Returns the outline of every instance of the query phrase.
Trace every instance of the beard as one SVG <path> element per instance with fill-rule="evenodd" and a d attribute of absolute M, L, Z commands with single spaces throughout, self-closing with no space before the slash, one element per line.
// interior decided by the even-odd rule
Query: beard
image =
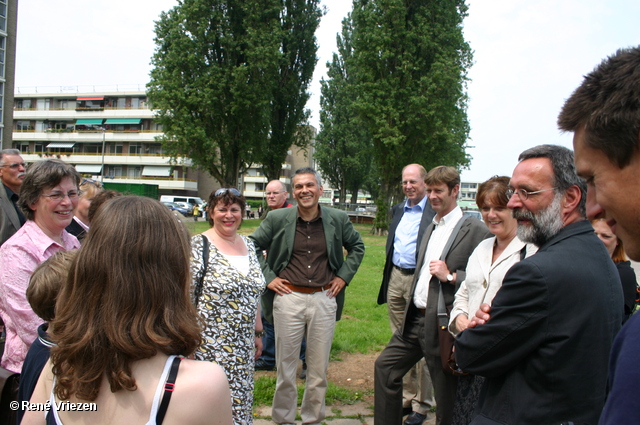
<path fill-rule="evenodd" d="M 561 204 L 562 194 L 555 196 L 551 204 L 546 208 L 536 213 L 527 210 L 517 209 L 512 210 L 514 219 L 525 219 L 530 220 L 530 225 L 525 225 L 517 224 L 517 235 L 521 241 L 534 244 L 539 247 L 556 235 L 564 226 L 561 214 Z"/>

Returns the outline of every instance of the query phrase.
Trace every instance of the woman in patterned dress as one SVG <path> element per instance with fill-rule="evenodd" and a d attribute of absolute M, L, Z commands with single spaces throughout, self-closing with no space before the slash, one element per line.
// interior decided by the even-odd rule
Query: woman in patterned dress
<path fill-rule="evenodd" d="M 263 332 L 259 309 L 259 301 L 265 287 L 265 281 L 252 243 L 244 236 L 236 234 L 242 220 L 245 207 L 245 199 L 236 188 L 223 188 L 211 193 L 208 204 L 208 220 L 212 227 L 202 234 L 192 237 L 192 290 L 194 303 L 204 322 L 203 343 L 196 352 L 196 359 L 213 361 L 224 368 L 230 383 L 234 425 L 252 425 L 252 412 L 254 383 L 253 379 L 255 359 L 261 355 L 262 347 L 261 337 Z"/>

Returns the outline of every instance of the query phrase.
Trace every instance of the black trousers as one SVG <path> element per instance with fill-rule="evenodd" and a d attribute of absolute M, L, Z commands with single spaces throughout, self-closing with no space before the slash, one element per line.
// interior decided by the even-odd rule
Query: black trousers
<path fill-rule="evenodd" d="M 374 421 L 375 425 L 402 425 L 402 378 L 421 358 L 425 357 L 434 387 L 436 403 L 436 425 L 450 425 L 452 421 L 457 382 L 457 377 L 445 374 L 441 366 L 440 357 L 424 355 L 428 352 L 434 352 L 433 347 L 428 350 L 426 345 L 428 341 L 437 341 L 437 336 L 433 338 L 427 338 L 424 324 L 425 318 L 417 313 L 408 313 L 412 315 L 407 320 L 403 335 L 398 331 L 393 335 L 389 343 L 376 360 L 374 376 L 375 384 L 375 392 Z"/>

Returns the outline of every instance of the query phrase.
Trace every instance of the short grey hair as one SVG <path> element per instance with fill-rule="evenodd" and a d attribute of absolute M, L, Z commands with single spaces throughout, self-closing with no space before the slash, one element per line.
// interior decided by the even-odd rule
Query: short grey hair
<path fill-rule="evenodd" d="M 521 153 L 518 159 L 520 162 L 527 159 L 538 158 L 548 158 L 551 163 L 553 172 L 555 192 L 559 194 L 564 194 L 568 188 L 574 185 L 578 186 L 581 192 L 581 198 L 578 209 L 582 216 L 586 218 L 586 202 L 587 186 L 585 180 L 578 176 L 576 170 L 573 151 L 563 146 L 544 144 L 528 149 Z"/>
<path fill-rule="evenodd" d="M 35 212 L 29 207 L 37 202 L 42 194 L 43 190 L 55 187 L 65 178 L 71 178 L 74 182 L 77 189 L 81 179 L 80 175 L 72 165 L 57 159 L 50 159 L 37 162 L 30 166 L 26 174 L 20 189 L 20 196 L 18 201 L 18 205 L 21 209 L 28 220 L 33 220 L 35 216 Z"/>
<path fill-rule="evenodd" d="M 21 152 L 17 149 L 3 149 L 5 150 L 0 150 L 0 165 L 4 165 L 4 159 L 5 155 L 21 155 Z"/>
<path fill-rule="evenodd" d="M 322 186 L 322 180 L 320 174 L 314 169 L 310 167 L 302 167 L 295 171 L 292 180 L 298 175 L 307 174 L 313 174 L 315 177 L 318 186 Z"/>

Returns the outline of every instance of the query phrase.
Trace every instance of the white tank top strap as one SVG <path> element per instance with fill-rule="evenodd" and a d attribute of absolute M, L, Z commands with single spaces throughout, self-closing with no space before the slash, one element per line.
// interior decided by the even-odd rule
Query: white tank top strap
<path fill-rule="evenodd" d="M 173 360 L 177 356 L 172 355 L 168 357 L 158 383 L 153 400 L 148 422 L 146 425 L 155 425 L 156 417 L 160 402 L 163 396 L 165 383 L 167 379 Z M 56 381 L 56 379 L 54 375 L 52 386 L 52 390 L 50 396 L 51 412 L 53 413 L 55 421 L 58 425 L 63 425 L 63 424 L 58 415 L 57 409 L 54 408 L 56 402 L 54 392 Z M 46 417 L 49 412 L 45 411 L 44 413 L 46 422 Z"/>

